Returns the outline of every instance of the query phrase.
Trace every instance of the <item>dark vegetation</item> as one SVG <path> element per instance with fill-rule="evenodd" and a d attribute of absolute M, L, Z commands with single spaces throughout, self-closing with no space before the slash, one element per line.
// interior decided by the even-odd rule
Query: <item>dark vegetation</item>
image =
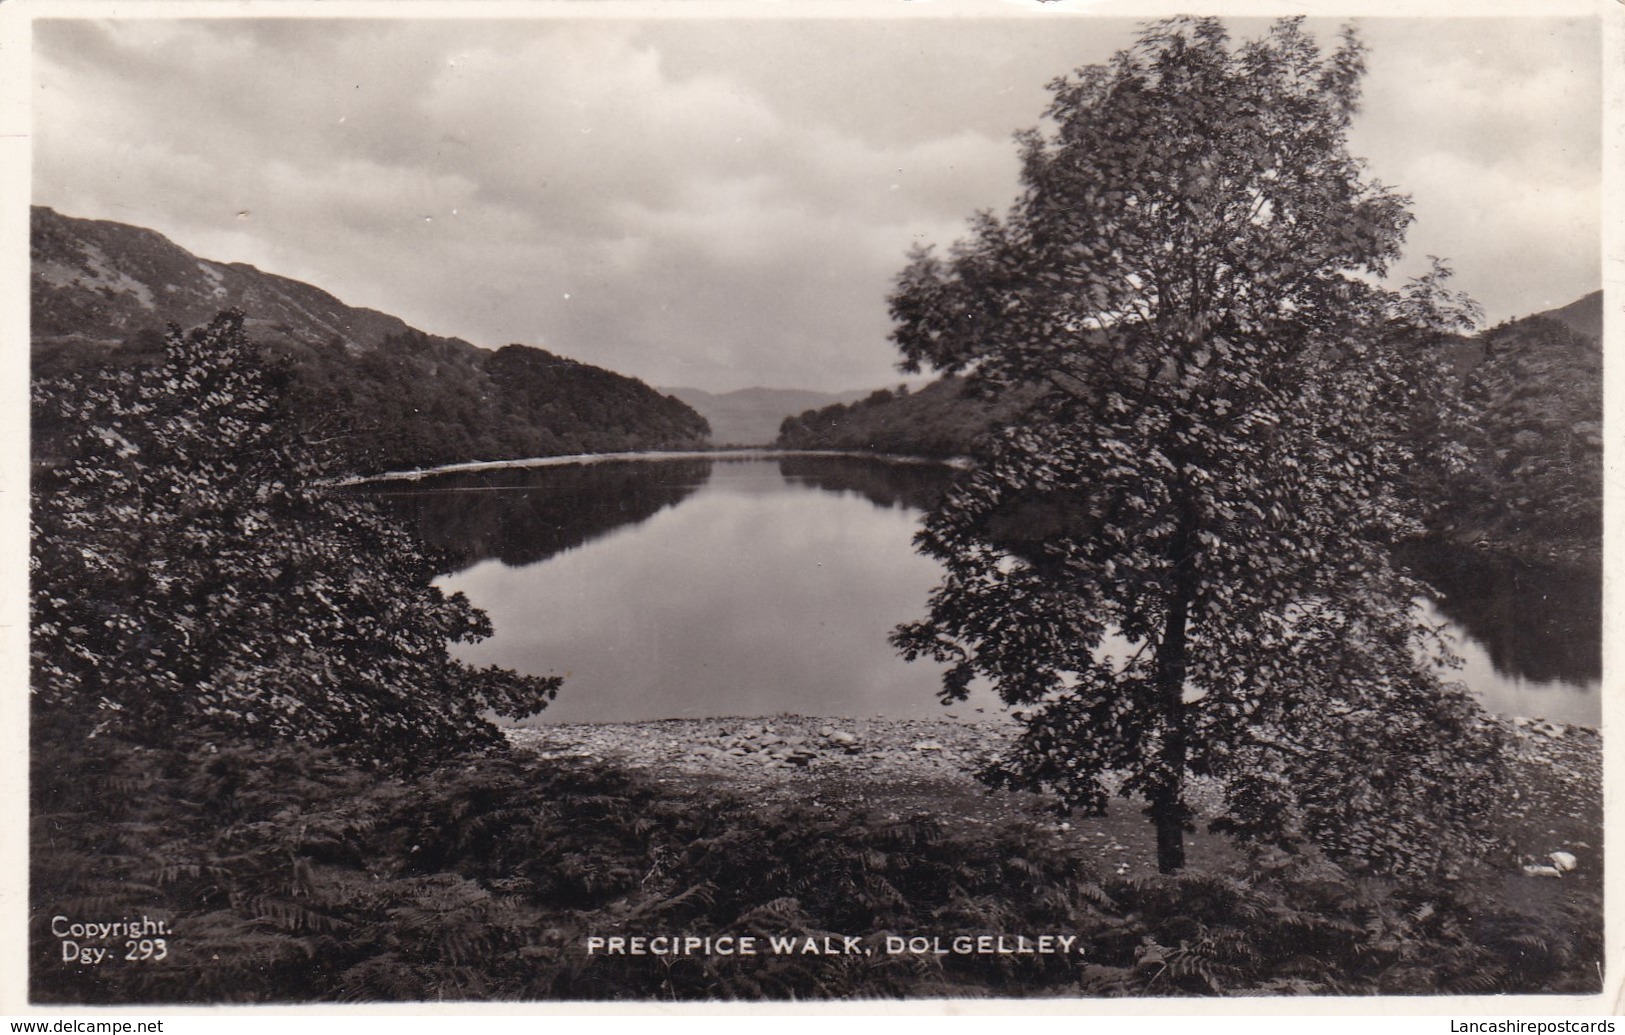
<path fill-rule="evenodd" d="M 612 999 L 763 999 L 919 996 L 1411 995 L 1597 991 L 1601 956 L 1600 883 L 1545 881 L 1568 895 L 1513 907 L 1493 880 L 1407 885 L 1353 876 L 1320 856 L 1264 849 L 1221 870 L 1126 879 L 1031 821 L 971 829 L 947 816 L 896 816 L 846 807 L 752 801 L 705 786 L 673 787 L 598 763 L 541 762 L 522 753 L 437 768 L 408 781 L 380 776 L 296 743 L 263 749 L 183 737 L 161 747 L 100 738 L 70 752 L 34 752 L 31 974 L 36 1003 L 178 1003 Z M 48 927 L 52 915 L 165 918 L 175 931 L 162 964 L 64 965 Z M 1081 956 L 886 956 L 885 934 L 973 935 L 1014 931 L 1077 934 Z M 756 934 L 763 954 L 752 958 L 587 956 L 587 935 Z M 864 935 L 873 956 L 771 955 L 767 937 Z"/>
<path fill-rule="evenodd" d="M 1462 390 L 1468 422 L 1465 440 L 1471 459 L 1464 469 L 1431 469 L 1424 474 L 1423 488 L 1441 503 L 1432 521 L 1436 529 L 1450 539 L 1488 551 L 1539 562 L 1600 571 L 1602 520 L 1602 350 L 1584 315 L 1593 311 L 1600 319 L 1601 293 L 1556 313 L 1532 316 L 1497 326 L 1477 337 L 1483 355 L 1465 376 Z"/>
<path fill-rule="evenodd" d="M 189 333 L 172 332 L 159 365 L 112 369 L 36 386 L 36 407 L 73 428 L 62 462 L 38 475 L 32 484 L 31 560 L 33 744 L 40 754 L 71 753 L 92 737 L 116 734 L 155 744 L 177 731 L 195 731 L 230 742 L 274 743 L 294 739 L 332 747 L 373 766 L 406 771 L 504 742 L 486 713 L 519 719 L 550 702 L 559 682 L 492 669 L 474 670 L 450 658 L 448 644 L 489 635 L 489 620 L 460 594 L 445 595 L 430 583 L 442 560 L 362 500 L 317 489 L 311 451 L 289 431 L 290 375 L 285 364 L 266 361 L 245 335 L 241 313 L 230 312 Z"/>
<path fill-rule="evenodd" d="M 599 452 L 693 448 L 703 445 L 707 429 L 703 419 L 678 401 L 662 395 L 637 380 L 527 346 L 509 345 L 495 352 L 455 351 L 443 340 L 409 330 L 354 358 L 343 348 L 304 351 L 288 347 L 279 350 L 292 360 L 297 388 L 291 415 L 306 436 L 326 444 L 343 468 L 360 473 L 428 467 L 448 463 Z"/>
<path fill-rule="evenodd" d="M 371 473 L 456 462 L 595 452 L 702 447 L 710 430 L 697 412 L 637 380 L 533 348 L 512 344 L 493 353 L 457 339 L 425 334 L 388 315 L 348 306 L 313 286 L 239 265 L 200 260 L 154 232 L 111 222 L 75 219 L 36 206 L 31 225 L 33 378 L 40 381 L 103 369 L 136 369 L 161 363 L 167 320 L 186 327 L 204 323 L 224 307 L 235 306 L 248 314 L 246 328 L 269 354 L 285 358 L 294 381 L 287 416 L 302 438 L 319 446 L 345 471 Z M 56 458 L 73 429 L 48 411 L 35 414 L 34 453 L 40 460 Z"/>
<path fill-rule="evenodd" d="M 996 399 L 982 395 L 964 380 L 950 375 L 913 392 L 902 386 L 895 390 L 882 389 L 850 404 L 837 403 L 784 419 L 775 444 L 784 449 L 834 449 L 941 458 L 974 456 L 979 441 L 992 429 L 1017 419 L 1033 393 L 1015 392 Z"/>

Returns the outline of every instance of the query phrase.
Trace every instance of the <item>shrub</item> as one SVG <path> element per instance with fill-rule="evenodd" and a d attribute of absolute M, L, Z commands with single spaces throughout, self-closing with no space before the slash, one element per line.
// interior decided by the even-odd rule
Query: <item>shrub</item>
<path fill-rule="evenodd" d="M 321 491 L 310 449 L 289 430 L 287 369 L 266 363 L 243 333 L 243 315 L 233 311 L 188 334 L 172 329 L 161 366 L 110 370 L 39 386 L 37 405 L 75 427 L 67 458 L 35 481 L 32 520 L 33 689 L 37 730 L 75 740 L 113 730 L 150 743 L 182 729 L 214 730 L 224 741 L 296 738 L 339 748 L 382 765 L 408 769 L 453 753 L 503 743 L 485 714 L 520 716 L 540 710 L 554 695 L 558 682 L 493 670 L 473 671 L 449 658 L 448 641 L 474 640 L 490 632 L 487 619 L 460 595 L 446 596 L 431 584 L 435 559 L 363 501 Z"/>

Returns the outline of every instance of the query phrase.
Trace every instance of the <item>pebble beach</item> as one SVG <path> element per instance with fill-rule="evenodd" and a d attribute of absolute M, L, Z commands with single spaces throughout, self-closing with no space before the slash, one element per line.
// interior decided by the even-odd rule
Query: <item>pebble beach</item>
<path fill-rule="evenodd" d="M 812 775 L 862 775 L 872 779 L 967 776 L 1005 748 L 1020 729 L 1013 720 L 1001 717 L 972 722 L 926 719 L 779 717 L 764 718 L 673 719 L 638 722 L 540 725 L 510 729 L 509 740 L 546 758 L 596 758 L 640 769 L 737 777 L 749 781 L 774 782 Z M 1553 768 L 1564 776 L 1578 780 L 1600 778 L 1601 742 L 1596 729 L 1519 717 L 1506 721 L 1520 758 Z"/>

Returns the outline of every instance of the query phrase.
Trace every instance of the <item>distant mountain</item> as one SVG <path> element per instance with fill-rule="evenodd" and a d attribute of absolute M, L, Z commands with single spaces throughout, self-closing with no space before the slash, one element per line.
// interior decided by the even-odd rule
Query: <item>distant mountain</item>
<path fill-rule="evenodd" d="M 692 448 L 704 444 L 709 427 L 694 410 L 632 378 L 519 344 L 493 352 L 459 339 L 425 334 L 391 315 L 345 304 L 321 289 L 244 264 L 201 260 L 154 231 L 113 222 L 72 218 L 35 206 L 31 222 L 31 355 L 36 382 L 108 365 L 153 363 L 160 355 L 166 325 L 196 326 L 231 306 L 245 311 L 250 335 L 294 364 L 300 433 L 327 444 L 345 466 L 365 473 L 451 462 L 635 449 Z M 56 430 L 47 416 L 35 414 L 35 454 L 48 456 Z"/>
<path fill-rule="evenodd" d="M 685 403 L 706 418 L 711 427 L 711 441 L 717 445 L 753 446 L 771 444 L 778 435 L 781 422 L 788 416 L 809 409 L 857 400 L 870 393 L 863 390 L 837 393 L 755 387 L 718 394 L 692 388 L 678 387 L 661 389 Z"/>

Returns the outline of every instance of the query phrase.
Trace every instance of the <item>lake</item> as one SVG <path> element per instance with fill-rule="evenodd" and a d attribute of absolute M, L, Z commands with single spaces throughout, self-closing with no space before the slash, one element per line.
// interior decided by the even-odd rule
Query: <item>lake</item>
<path fill-rule="evenodd" d="M 490 615 L 496 634 L 480 644 L 455 646 L 460 659 L 566 677 L 559 699 L 534 722 L 575 722 L 788 714 L 973 720 L 1001 709 L 991 692 L 978 688 L 968 702 L 945 707 L 936 700 L 940 665 L 902 660 L 886 641 L 895 624 L 920 617 L 941 569 L 912 549 L 912 535 L 953 472 L 938 465 L 893 463 L 873 458 L 786 454 L 772 459 L 683 458 L 456 473 L 367 487 L 367 493 L 408 519 L 448 559 L 441 587 L 462 592 Z M 1407 557 L 1442 594 L 1422 605 L 1454 633 L 1464 664 L 1456 673 L 1493 711 L 1596 726 L 1599 716 L 1601 580 L 1432 548 Z"/>

